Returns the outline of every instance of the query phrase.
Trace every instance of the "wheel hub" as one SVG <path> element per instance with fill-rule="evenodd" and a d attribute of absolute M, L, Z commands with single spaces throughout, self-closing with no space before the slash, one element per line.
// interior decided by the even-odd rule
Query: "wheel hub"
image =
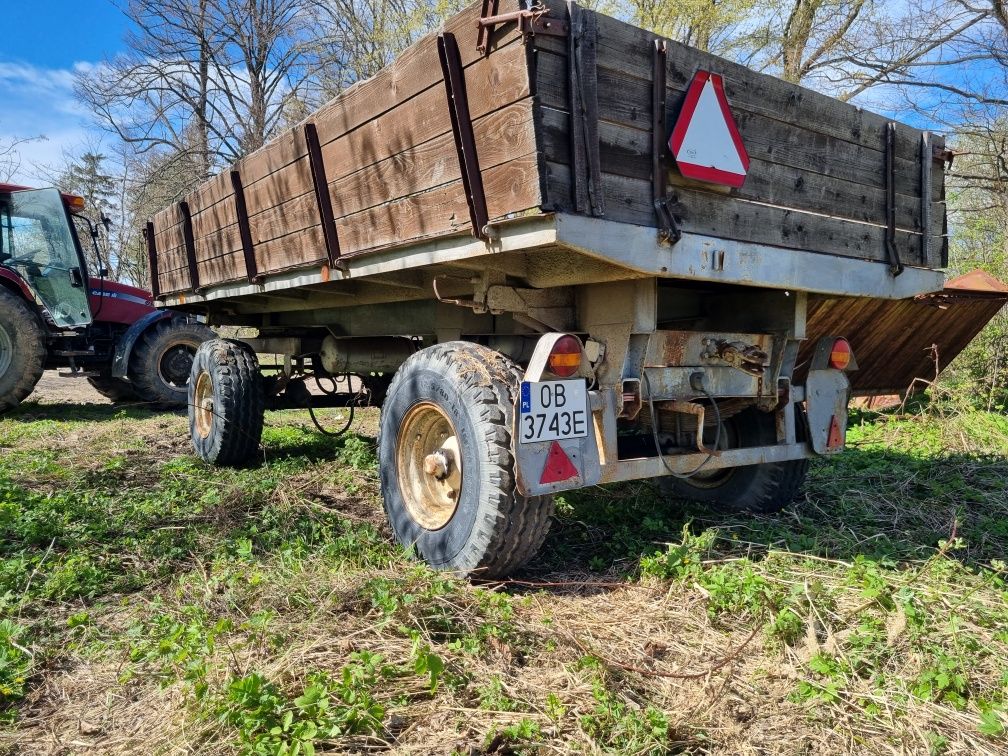
<path fill-rule="evenodd" d="M 158 363 L 159 375 L 164 383 L 174 388 L 183 388 L 187 383 L 192 366 L 195 350 L 190 344 L 178 344 L 167 349 L 162 353 Z"/>
<path fill-rule="evenodd" d="M 430 402 L 423 402 L 411 408 L 403 419 L 396 443 L 396 464 L 401 493 L 411 517 L 424 528 L 432 531 L 441 529 L 449 523 L 457 510 L 463 478 L 462 462 L 457 435 L 450 420 L 440 407 Z"/>
<path fill-rule="evenodd" d="M 198 377 L 195 389 L 194 404 L 192 410 L 194 414 L 196 432 L 205 440 L 212 431 L 214 415 L 214 406 L 212 378 L 208 372 L 202 372 Z"/>

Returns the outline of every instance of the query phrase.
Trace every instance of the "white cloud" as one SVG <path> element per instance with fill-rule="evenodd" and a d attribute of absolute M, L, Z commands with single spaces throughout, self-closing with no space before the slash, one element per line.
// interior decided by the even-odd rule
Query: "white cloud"
<path fill-rule="evenodd" d="M 31 185 L 40 185 L 47 173 L 47 168 L 61 163 L 65 152 L 72 152 L 87 144 L 100 140 L 102 136 L 91 121 L 90 112 L 77 101 L 73 92 L 75 71 L 85 70 L 93 64 L 77 62 L 72 69 L 48 69 L 21 62 L 0 61 L 0 102 L 4 103 L 0 111 L 0 142 L 8 142 L 15 139 L 33 139 L 17 147 L 21 158 L 21 166 L 13 180 Z"/>

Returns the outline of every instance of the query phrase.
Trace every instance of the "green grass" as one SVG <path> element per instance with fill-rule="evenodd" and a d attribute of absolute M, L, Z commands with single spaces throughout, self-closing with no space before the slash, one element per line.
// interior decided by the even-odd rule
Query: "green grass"
<path fill-rule="evenodd" d="M 382 520 L 373 443 L 375 413 L 364 413 L 359 434 L 335 440 L 312 433 L 300 413 L 269 415 L 261 466 L 239 470 L 210 470 L 188 453 L 185 418 L 94 406 L 27 405 L 0 421 L 0 751 L 43 750 L 60 740 L 99 752 L 157 752 L 171 747 L 201 753 L 303 754 L 371 749 L 530 753 L 560 750 L 629 753 L 803 751 L 831 741 L 838 752 L 1003 753 L 1008 715 L 1008 418 L 988 413 L 855 416 L 845 455 L 813 464 L 805 498 L 777 516 L 730 515 L 684 502 L 661 502 L 653 484 L 639 483 L 567 494 L 541 557 L 513 582 L 482 586 L 431 572 L 394 546 Z"/>

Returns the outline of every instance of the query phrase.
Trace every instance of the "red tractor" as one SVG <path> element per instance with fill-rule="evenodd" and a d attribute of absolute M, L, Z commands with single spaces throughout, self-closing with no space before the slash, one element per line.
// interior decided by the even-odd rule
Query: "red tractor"
<path fill-rule="evenodd" d="M 107 272 L 103 267 L 89 276 L 81 243 L 84 233 L 97 241 L 100 229 L 83 215 L 84 199 L 52 189 L 35 190 L 0 183 L 0 413 L 16 406 L 30 394 L 46 369 L 65 368 L 64 377 L 86 378 L 95 389 L 111 400 L 145 402 L 161 407 L 180 407 L 186 405 L 188 376 L 195 351 L 204 340 L 215 338 L 214 332 L 190 316 L 154 307 L 151 293 L 135 287 L 106 280 Z"/>

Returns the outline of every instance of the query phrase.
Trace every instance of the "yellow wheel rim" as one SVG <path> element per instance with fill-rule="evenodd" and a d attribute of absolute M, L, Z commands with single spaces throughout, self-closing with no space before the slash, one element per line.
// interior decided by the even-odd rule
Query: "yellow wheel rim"
<path fill-rule="evenodd" d="M 449 524 L 457 509 L 463 478 L 462 462 L 457 435 L 450 420 L 440 407 L 429 401 L 412 406 L 403 419 L 396 443 L 396 464 L 400 490 L 408 511 L 414 521 L 427 530 L 438 530 Z"/>
<path fill-rule="evenodd" d="M 212 431 L 214 415 L 213 383 L 209 372 L 203 371 L 198 377 L 194 393 L 194 414 L 196 431 L 202 439 L 206 439 Z"/>

